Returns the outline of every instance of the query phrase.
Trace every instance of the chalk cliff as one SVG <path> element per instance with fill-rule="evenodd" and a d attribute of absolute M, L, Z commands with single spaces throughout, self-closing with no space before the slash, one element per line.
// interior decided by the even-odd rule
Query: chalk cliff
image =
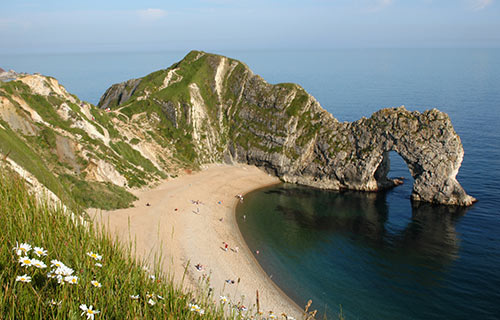
<path fill-rule="evenodd" d="M 374 191 L 396 185 L 398 181 L 388 179 L 389 163 L 388 152 L 395 151 L 404 159 L 414 179 L 412 198 L 415 200 L 442 204 L 468 206 L 476 200 L 466 193 L 456 179 L 464 154 L 461 142 L 446 114 L 435 109 L 424 112 L 410 112 L 403 107 L 380 110 L 371 116 L 351 123 L 337 121 L 331 114 L 322 109 L 319 103 L 300 86 L 288 83 L 272 85 L 253 73 L 245 64 L 229 58 L 192 50 L 183 60 L 167 69 L 158 71 L 139 79 L 133 79 L 109 88 L 99 102 L 99 106 L 124 114 L 131 119 L 140 113 L 158 119 L 156 131 L 173 145 L 173 158 L 188 164 L 198 164 L 214 162 L 239 162 L 258 165 L 285 181 L 321 188 L 337 190 L 346 189 Z"/>

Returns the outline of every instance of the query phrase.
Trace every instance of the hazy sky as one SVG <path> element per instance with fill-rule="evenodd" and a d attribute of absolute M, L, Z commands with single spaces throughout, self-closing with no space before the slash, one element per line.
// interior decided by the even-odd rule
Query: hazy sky
<path fill-rule="evenodd" d="M 0 53 L 30 52 L 119 51 L 183 50 L 196 49 L 206 50 L 321 49 L 344 47 L 366 48 L 377 47 L 500 47 L 500 0 L 265 0 L 209 0 L 173 1 L 89 0 L 79 1 L 57 0 L 0 0 Z"/>

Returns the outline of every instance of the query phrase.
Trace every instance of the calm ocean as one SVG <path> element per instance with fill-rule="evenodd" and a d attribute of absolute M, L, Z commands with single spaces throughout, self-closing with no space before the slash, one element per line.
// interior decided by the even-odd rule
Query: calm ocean
<path fill-rule="evenodd" d="M 348 319 L 500 319 L 500 49 L 346 49 L 331 51 L 293 51 L 217 52 L 244 61 L 255 72 L 271 83 L 292 82 L 300 84 L 340 121 L 351 121 L 369 115 L 380 108 L 404 105 L 411 110 L 439 109 L 448 113 L 465 148 L 465 156 L 458 178 L 465 190 L 480 201 L 466 209 L 424 205 L 412 208 L 410 197 L 412 181 L 405 164 L 397 154 L 391 154 L 391 176 L 405 176 L 405 184 L 385 193 L 336 193 L 289 185 L 283 185 L 256 191 L 248 195 L 238 210 L 240 228 L 249 246 L 261 252 L 257 257 L 264 269 L 281 288 L 301 306 L 312 298 L 314 307 L 334 318 L 340 306 Z M 0 55 L 0 68 L 26 72 L 38 72 L 56 77 L 69 91 L 94 104 L 111 84 L 144 75 L 180 60 L 187 52 L 160 52 L 156 53 L 112 53 L 44 55 Z"/>

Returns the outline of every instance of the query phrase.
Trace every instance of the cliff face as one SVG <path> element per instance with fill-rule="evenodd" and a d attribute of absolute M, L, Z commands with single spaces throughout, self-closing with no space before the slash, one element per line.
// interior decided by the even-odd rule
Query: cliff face
<path fill-rule="evenodd" d="M 198 164 L 212 162 L 242 162 L 259 166 L 288 182 L 335 190 L 346 189 L 373 191 L 393 186 L 399 182 L 387 179 L 389 168 L 388 151 L 396 151 L 404 159 L 414 179 L 412 198 L 416 200 L 451 205 L 470 205 L 476 200 L 467 195 L 456 179 L 464 154 L 460 140 L 446 114 L 434 109 L 423 113 L 407 111 L 404 107 L 380 110 L 371 116 L 351 123 L 340 123 L 300 86 L 293 84 L 271 85 L 255 74 L 243 63 L 225 57 L 193 51 L 180 62 L 165 70 L 160 70 L 142 78 L 115 85 L 108 89 L 98 105 L 103 108 L 110 108 L 132 119 L 140 114 L 158 119 L 156 128 L 159 134 L 170 142 L 172 147 L 172 158 L 185 163 Z"/>
<path fill-rule="evenodd" d="M 42 184 L 66 204 L 71 204 L 75 207 L 92 207 L 109 209 L 129 206 L 135 197 L 126 190 L 153 184 L 167 176 L 165 172 L 174 173 L 182 164 L 171 162 L 170 145 L 167 139 L 155 134 L 157 118 L 136 114 L 132 120 L 118 112 L 107 112 L 80 100 L 66 91 L 56 79 L 37 74 L 32 75 L 12 73 L 14 77 L 9 81 L 0 81 L 0 165 L 6 164 L 26 178 L 28 171 L 31 175 L 27 182 L 38 190 Z"/>

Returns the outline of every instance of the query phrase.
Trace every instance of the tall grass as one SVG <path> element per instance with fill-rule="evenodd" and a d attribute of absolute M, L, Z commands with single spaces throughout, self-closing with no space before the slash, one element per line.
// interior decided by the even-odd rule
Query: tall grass
<path fill-rule="evenodd" d="M 101 232 L 94 231 L 92 224 L 71 216 L 60 208 L 52 208 L 44 201 L 39 201 L 27 191 L 24 181 L 14 174 L 0 167 L 0 318 L 13 319 L 82 319 L 80 305 L 84 304 L 100 311 L 94 318 L 99 319 L 195 319 L 201 316 L 195 311 L 191 311 L 190 303 L 199 305 L 204 311 L 203 318 L 214 319 L 222 318 L 224 314 L 223 306 L 216 303 L 210 303 L 211 298 L 195 298 L 194 293 L 183 291 L 159 271 L 159 264 L 153 267 L 154 273 L 145 271 L 143 265 L 131 257 L 130 249 L 124 248 Z M 37 257 L 32 249 L 27 253 L 28 257 L 38 259 L 46 264 L 47 268 L 38 268 L 34 266 L 24 267 L 19 262 L 20 257 L 13 248 L 22 243 L 42 247 L 48 251 L 46 256 Z M 74 274 L 78 279 L 76 284 L 71 284 L 63 280 L 61 284 L 54 278 L 48 277 L 53 259 L 60 261 L 74 270 Z M 33 279 L 28 283 L 16 281 L 17 277 L 26 274 Z M 102 256 L 102 260 L 96 260 L 89 256 L 90 252 L 97 253 Z M 95 287 L 90 281 L 98 281 L 102 287 Z M 233 312 L 231 318 L 239 318 Z M 139 295 L 137 300 L 130 297 Z"/>

